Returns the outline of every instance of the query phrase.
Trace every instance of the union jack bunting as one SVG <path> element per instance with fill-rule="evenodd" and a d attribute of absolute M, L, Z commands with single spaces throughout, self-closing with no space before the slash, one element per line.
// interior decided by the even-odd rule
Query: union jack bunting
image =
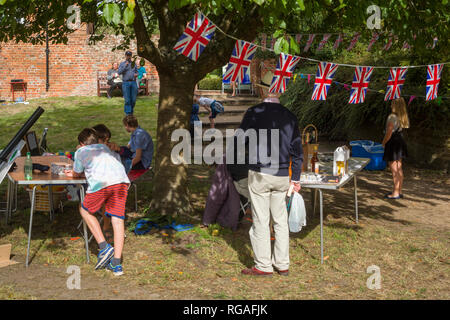
<path fill-rule="evenodd" d="M 262 50 L 264 51 L 266 50 L 267 42 L 267 34 L 263 33 L 261 35 L 261 42 Z"/>
<path fill-rule="evenodd" d="M 213 36 L 215 31 L 216 26 L 210 21 L 201 13 L 196 13 L 175 45 L 173 49 L 194 61 L 197 61 L 200 55 Z"/>
<path fill-rule="evenodd" d="M 354 46 L 355 46 L 361 35 L 360 32 L 356 32 L 358 33 L 355 33 L 353 38 L 350 43 L 349 47 L 347 49 L 348 51 L 352 50 Z"/>
<path fill-rule="evenodd" d="M 372 36 L 372 38 L 367 48 L 367 51 L 370 51 L 373 45 L 379 38 L 379 34 L 375 32 L 374 32 Z"/>
<path fill-rule="evenodd" d="M 339 34 L 338 37 L 335 42 L 333 48 L 334 49 L 336 50 L 339 46 L 342 41 L 343 43 L 343 35 L 341 34 Z"/>
<path fill-rule="evenodd" d="M 371 75 L 374 69 L 373 67 L 363 67 L 359 66 L 355 68 L 354 79 L 353 77 L 352 87 L 350 95 L 349 102 L 351 104 L 363 103 L 365 99 L 366 92 L 369 85 Z"/>
<path fill-rule="evenodd" d="M 310 34 L 306 44 L 304 48 L 304 52 L 307 52 L 311 46 L 313 41 L 314 41 L 314 39 L 316 35 L 314 34 Z"/>
<path fill-rule="evenodd" d="M 390 36 L 387 43 L 386 44 L 383 49 L 383 50 L 388 51 L 392 45 L 393 41 L 393 37 L 391 36 Z"/>
<path fill-rule="evenodd" d="M 407 41 L 404 41 L 402 48 L 403 49 L 410 49 L 411 47 Z"/>
<path fill-rule="evenodd" d="M 275 93 L 281 93 L 285 92 L 288 83 L 290 78 L 293 74 L 295 68 L 297 64 L 300 60 L 300 57 L 294 56 L 288 54 L 280 53 L 280 57 L 275 70 L 271 85 L 268 92 Z"/>
<path fill-rule="evenodd" d="M 311 100 L 326 100 L 328 90 L 332 82 L 335 73 L 339 65 L 331 63 L 321 62 L 320 61 L 317 71 L 315 80 L 314 89 Z"/>
<path fill-rule="evenodd" d="M 405 81 L 406 74 L 407 72 L 407 68 L 391 68 L 389 74 L 389 76 L 387 88 L 385 96 L 384 101 L 396 99 L 400 98 L 401 94 L 401 89 Z"/>
<path fill-rule="evenodd" d="M 319 51 L 324 47 L 328 40 L 331 36 L 331 34 L 324 34 L 323 38 L 320 42 L 317 48 L 317 51 Z"/>
<path fill-rule="evenodd" d="M 275 44 L 277 39 L 273 37 L 272 36 L 271 43 L 271 47 L 272 51 L 274 48 L 274 44 Z"/>
<path fill-rule="evenodd" d="M 434 65 L 428 65 L 427 68 L 427 72 L 426 93 L 426 101 L 429 101 L 437 98 L 438 88 L 443 68 L 443 64 L 436 64 Z"/>
<path fill-rule="evenodd" d="M 231 56 L 225 73 L 223 79 L 228 81 L 229 79 L 233 82 L 237 81 L 242 84 L 244 76 L 250 66 L 251 60 L 255 52 L 256 52 L 257 46 L 248 42 L 241 40 L 237 40 Z"/>

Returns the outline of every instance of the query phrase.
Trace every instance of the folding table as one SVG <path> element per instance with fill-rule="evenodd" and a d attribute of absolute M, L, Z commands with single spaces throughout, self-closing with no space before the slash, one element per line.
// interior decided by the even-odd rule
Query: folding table
<path fill-rule="evenodd" d="M 78 178 L 68 177 L 64 175 L 60 175 L 52 174 L 50 168 L 47 172 L 34 171 L 33 174 L 32 180 L 26 180 L 24 176 L 24 165 L 26 157 L 20 157 L 15 160 L 17 166 L 16 169 L 8 174 L 8 190 L 13 191 L 16 185 L 34 185 L 32 190 L 30 216 L 26 262 L 28 268 L 33 218 L 35 208 L 36 190 L 37 186 L 48 186 L 50 209 L 50 219 L 53 220 L 53 201 L 52 186 L 59 185 L 79 185 L 81 190 L 80 195 L 80 201 L 82 204 L 84 197 L 84 186 L 87 182 L 85 178 Z M 63 156 L 37 156 L 32 158 L 33 163 L 51 166 L 51 163 L 58 162 L 66 162 L 71 165 L 73 161 Z M 89 264 L 89 252 L 87 232 L 87 228 L 83 219 L 83 224 L 87 261 Z M 12 203 L 12 197 L 8 197 L 7 210 L 6 216 L 11 217 Z"/>
<path fill-rule="evenodd" d="M 324 259 L 323 250 L 323 190 L 339 190 L 346 184 L 353 179 L 354 183 L 354 191 L 355 213 L 356 223 L 358 223 L 358 210 L 357 187 L 357 175 L 371 160 L 367 158 L 350 158 L 348 163 L 349 173 L 342 178 L 338 183 L 326 183 L 312 182 L 305 179 L 305 175 L 302 174 L 300 182 L 302 188 L 307 188 L 314 189 L 313 204 L 313 213 L 315 213 L 316 201 L 316 191 L 320 192 L 319 193 L 320 213 L 320 231 L 321 253 L 321 262 L 323 265 L 323 257 Z M 324 163 L 320 161 L 320 165 L 324 168 L 327 173 L 332 174 L 332 160 L 330 164 L 330 161 Z"/>

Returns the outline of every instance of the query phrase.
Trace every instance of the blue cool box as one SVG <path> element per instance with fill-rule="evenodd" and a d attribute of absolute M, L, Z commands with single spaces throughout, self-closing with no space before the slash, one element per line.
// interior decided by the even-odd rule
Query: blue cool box
<path fill-rule="evenodd" d="M 370 158 L 370 163 L 364 168 L 367 170 L 384 170 L 386 166 L 386 162 L 382 159 L 384 154 L 384 149 L 382 145 L 369 140 L 357 140 L 355 141 L 351 141 L 350 145 L 352 149 L 352 157 Z"/>

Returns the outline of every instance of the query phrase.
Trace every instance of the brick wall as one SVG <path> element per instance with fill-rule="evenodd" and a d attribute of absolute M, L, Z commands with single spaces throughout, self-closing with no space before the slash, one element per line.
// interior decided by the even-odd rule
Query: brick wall
<path fill-rule="evenodd" d="M 45 45 L 33 45 L 28 43 L 14 42 L 0 43 L 0 99 L 11 100 L 10 79 L 24 79 L 27 83 L 27 98 L 55 97 L 60 96 L 73 96 L 77 95 L 90 96 L 97 94 L 97 71 L 106 71 L 111 67 L 111 63 L 115 61 L 119 62 L 124 59 L 124 51 L 110 51 L 114 46 L 119 44 L 121 39 L 119 36 L 111 35 L 106 36 L 104 40 L 94 45 L 88 45 L 88 35 L 86 31 L 86 26 L 82 25 L 77 31 L 70 35 L 67 45 L 63 44 L 49 44 L 49 72 L 50 86 L 47 93 L 46 88 L 46 62 Z M 146 60 L 145 67 L 147 71 L 150 92 L 159 92 L 159 78 L 155 67 Z M 136 55 L 136 44 L 132 43 L 130 50 Z M 22 92 L 16 92 L 16 97 L 23 96 Z"/>

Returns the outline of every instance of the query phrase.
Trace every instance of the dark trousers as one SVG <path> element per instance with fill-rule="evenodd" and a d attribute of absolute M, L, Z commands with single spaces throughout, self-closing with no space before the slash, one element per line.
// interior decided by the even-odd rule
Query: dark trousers
<path fill-rule="evenodd" d="M 136 164 L 131 168 L 132 158 L 133 160 L 133 154 L 129 148 L 125 146 L 121 146 L 120 149 L 119 153 L 121 157 L 122 164 L 123 164 L 127 173 L 131 170 L 144 170 L 146 169 L 143 165 L 141 161 Z"/>
<path fill-rule="evenodd" d="M 107 92 L 109 98 L 110 97 L 111 97 L 113 92 L 116 88 L 122 91 L 122 83 L 113 83 L 109 85 L 111 86 L 110 87 Z"/>

